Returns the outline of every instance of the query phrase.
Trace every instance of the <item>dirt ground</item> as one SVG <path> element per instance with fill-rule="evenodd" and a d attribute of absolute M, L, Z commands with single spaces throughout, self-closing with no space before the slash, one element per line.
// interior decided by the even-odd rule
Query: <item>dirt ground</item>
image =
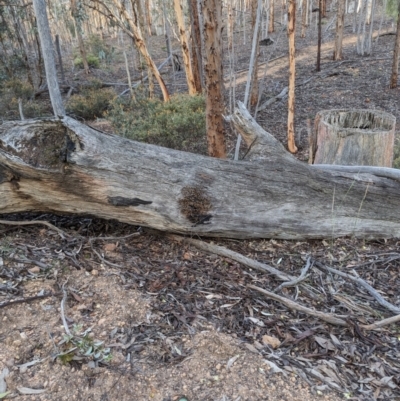
<path fill-rule="evenodd" d="M 272 290 L 282 283 L 274 277 L 252 269 L 230 259 L 203 252 L 190 245 L 183 245 L 150 230 L 95 219 L 89 216 L 73 217 L 27 214 L 7 217 L 12 220 L 47 220 L 64 231 L 63 238 L 54 230 L 38 225 L 19 227 L 0 224 L 0 394 L 7 392 L 6 399 L 37 400 L 249 401 L 268 400 L 400 400 L 400 328 L 398 324 L 387 325 L 379 331 L 360 331 L 360 326 L 391 316 L 368 292 L 351 282 L 313 267 L 306 279 L 313 291 L 310 295 L 297 287 L 281 289 L 282 294 L 314 309 L 337 314 L 347 319 L 348 327 L 334 326 L 280 304 L 249 288 L 249 284 Z M 392 113 L 400 120 L 399 90 L 388 90 L 394 35 L 381 36 L 370 57 L 358 57 L 355 51 L 356 38 L 348 22 L 344 43 L 345 59 L 341 62 L 331 62 L 334 30 L 324 31 L 321 73 L 315 73 L 316 44 L 315 27 L 310 28 L 306 38 L 297 40 L 297 82 L 310 81 L 296 89 L 296 133 L 300 160 L 308 159 L 307 121 L 322 109 L 343 108 L 376 108 Z M 394 305 L 400 308 L 399 243 L 394 240 L 366 241 L 349 239 L 299 242 L 283 241 L 218 241 L 221 245 L 297 277 L 309 259 L 361 277 Z M 265 78 L 262 67 L 259 73 L 264 99 L 277 95 L 287 84 L 286 34 L 277 32 L 272 35 L 277 44 L 261 49 L 261 59 L 270 60 Z M 258 113 L 257 121 L 285 144 L 287 107 L 285 99 Z M 236 39 L 237 77 L 237 99 L 244 91 L 251 42 L 238 33 Z M 92 76 L 115 81 L 125 79 L 124 65 L 113 71 L 93 71 Z M 184 72 L 177 72 L 169 88 L 176 91 L 184 90 Z M 151 38 L 153 49 L 161 49 L 163 38 Z M 228 142 L 229 154 L 233 153 L 235 137 L 231 132 Z M 100 120 L 91 124 L 106 130 L 108 121 Z M 392 28 L 392 22 L 383 23 L 383 33 Z M 327 27 L 334 16 L 332 11 L 325 22 Z M 226 59 L 225 74 L 230 70 Z"/>

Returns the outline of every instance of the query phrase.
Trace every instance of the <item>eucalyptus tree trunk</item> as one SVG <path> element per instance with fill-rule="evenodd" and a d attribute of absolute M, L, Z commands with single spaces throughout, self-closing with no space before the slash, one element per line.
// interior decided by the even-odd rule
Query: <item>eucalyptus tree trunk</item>
<path fill-rule="evenodd" d="M 288 15 L 288 27 L 289 49 L 289 74 L 288 97 L 288 123 L 287 132 L 288 148 L 291 153 L 297 153 L 297 148 L 295 144 L 294 116 L 295 106 L 295 22 L 296 4 L 296 0 L 289 0 Z"/>
<path fill-rule="evenodd" d="M 224 119 L 224 98 L 223 94 L 224 86 L 222 56 L 222 31 L 223 27 L 222 14 L 222 2 L 219 0 L 201 0 L 201 4 L 203 20 L 204 56 L 205 85 L 206 89 L 206 126 L 207 132 L 208 152 L 210 156 L 221 158 L 226 158 L 226 153 Z"/>
<path fill-rule="evenodd" d="M 168 90 L 154 62 L 149 53 L 143 37 L 138 26 L 135 23 L 123 5 L 117 0 L 113 0 L 113 3 L 118 10 L 120 14 L 124 17 L 129 26 L 127 29 L 125 22 L 114 12 L 103 3 L 102 3 L 110 13 L 114 19 L 118 22 L 119 26 L 131 37 L 133 38 L 137 47 L 144 58 L 148 66 L 151 70 L 159 85 L 163 95 L 164 101 L 169 101 L 169 95 Z"/>
<path fill-rule="evenodd" d="M 153 26 L 151 10 L 151 0 L 145 0 L 146 19 L 148 35 L 151 36 L 152 36 L 153 32 Z"/>
<path fill-rule="evenodd" d="M 318 19 L 318 38 L 317 51 L 317 55 L 316 70 L 318 73 L 321 69 L 320 63 L 321 57 L 321 53 L 322 33 L 322 0 L 319 0 Z"/>
<path fill-rule="evenodd" d="M 192 65 L 189 48 L 184 19 L 182 7 L 181 0 L 174 0 L 174 6 L 179 32 L 180 42 L 182 51 L 183 59 L 185 70 L 189 94 L 192 95 L 198 93 L 195 83 L 192 70 Z"/>
<path fill-rule="evenodd" d="M 36 54 L 34 46 L 33 47 L 28 37 L 27 30 L 24 23 L 12 5 L 9 8 L 14 24 L 15 35 L 25 56 L 28 69 L 28 76 L 29 80 L 33 87 L 35 91 L 38 91 L 42 82 L 40 67 L 40 52 L 39 47 L 37 50 L 38 54 Z M 33 23 L 30 29 L 34 31 L 34 25 Z"/>
<path fill-rule="evenodd" d="M 336 24 L 335 41 L 335 47 L 333 56 L 333 60 L 342 60 L 343 56 L 342 46 L 343 40 L 344 21 L 345 11 L 345 0 L 338 0 L 338 4 Z"/>
<path fill-rule="evenodd" d="M 54 51 L 48 19 L 47 17 L 46 4 L 45 0 L 33 0 L 33 5 L 37 21 L 37 25 L 43 57 L 45 67 L 47 83 L 51 102 L 53 109 L 54 115 L 59 117 L 65 115 L 65 111 L 60 92 L 54 55 Z"/>
<path fill-rule="evenodd" d="M 190 16 L 191 26 L 190 38 L 191 48 L 191 62 L 193 77 L 197 93 L 202 93 L 203 84 L 202 63 L 201 41 L 200 24 L 197 4 L 197 0 L 188 0 L 188 8 Z"/>
<path fill-rule="evenodd" d="M 82 0 L 71 0 L 71 13 L 75 21 L 76 33 L 75 31 L 78 42 L 78 44 L 84 68 L 86 74 L 89 74 L 90 70 L 87 58 L 86 48 L 85 47 L 82 34 L 82 21 L 83 17 L 82 12 L 82 4 L 79 2 Z"/>
<path fill-rule="evenodd" d="M 167 15 L 166 6 L 165 4 L 166 0 L 162 0 L 163 15 L 164 19 L 164 23 L 165 35 L 167 52 L 168 56 L 170 59 L 170 66 L 174 67 L 173 66 L 173 56 L 172 52 L 171 35 L 171 29 L 169 21 Z"/>
<path fill-rule="evenodd" d="M 250 95 L 250 100 L 249 105 L 254 106 L 258 103 L 259 93 L 258 71 L 259 49 L 259 43 L 261 31 L 262 0 L 252 0 L 251 8 L 252 14 L 253 41 L 252 46 L 254 46 L 254 56 L 252 72 L 251 78 Z M 253 47 L 252 49 L 252 56 L 253 54 Z"/>
<path fill-rule="evenodd" d="M 367 55 L 371 55 L 372 53 L 372 41 L 373 29 L 375 14 L 375 7 L 376 3 L 375 0 L 371 0 L 370 6 L 371 4 L 370 12 L 371 13 L 367 15 L 368 20 L 366 22 L 370 24 L 369 31 L 368 35 L 366 39 L 365 50 Z"/>
<path fill-rule="evenodd" d="M 308 12 L 308 0 L 302 0 L 302 23 L 301 34 L 301 38 L 305 38 L 306 35 L 305 35 L 307 27 L 308 27 L 308 20 L 307 16 Z"/>
<path fill-rule="evenodd" d="M 258 101 L 258 70 L 257 66 L 258 60 L 259 43 L 260 23 L 261 16 L 262 0 L 252 0 L 252 15 L 254 19 L 253 24 L 253 33 L 252 48 L 248 72 L 245 93 L 244 104 L 248 109 L 251 102 L 251 97 L 253 94 L 253 88 L 256 84 L 257 88 L 257 96 L 255 99 L 255 105 Z M 235 149 L 234 159 L 238 160 L 239 156 L 239 152 L 241 143 L 241 136 L 238 137 Z"/>
<path fill-rule="evenodd" d="M 391 75 L 390 86 L 391 89 L 397 88 L 398 82 L 398 73 L 399 63 L 400 41 L 400 3 L 399 1 L 398 7 L 397 24 L 397 28 L 396 37 L 393 55 L 392 71 Z"/>
<path fill-rule="evenodd" d="M 274 0 L 270 0 L 269 7 L 269 18 L 268 33 L 270 33 L 274 32 Z"/>
<path fill-rule="evenodd" d="M 57 33 L 55 36 L 55 44 L 58 58 L 61 76 L 61 80 L 64 85 L 65 82 L 65 76 L 64 72 L 62 56 L 61 51 L 59 36 Z"/>

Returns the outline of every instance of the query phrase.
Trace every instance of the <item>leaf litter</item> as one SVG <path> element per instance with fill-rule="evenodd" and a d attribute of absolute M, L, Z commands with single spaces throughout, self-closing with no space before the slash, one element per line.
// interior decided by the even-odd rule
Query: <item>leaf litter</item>
<path fill-rule="evenodd" d="M 3 264 L 0 268 L 0 339 L 5 346 L 0 349 L 0 370 L 10 369 L 7 390 L 15 394 L 20 387 L 39 392 L 32 399 L 42 400 L 61 399 L 69 380 L 73 380 L 87 396 L 115 397 L 117 387 L 121 391 L 119 399 L 129 399 L 132 393 L 128 383 L 134 383 L 139 399 L 172 400 L 183 394 L 191 400 L 237 399 L 260 400 L 268 389 L 269 399 L 312 399 L 320 396 L 366 400 L 385 400 L 399 397 L 400 365 L 399 326 L 395 324 L 370 331 L 363 330 L 361 326 L 389 316 L 391 312 L 355 281 L 316 267 L 309 268 L 306 278 L 292 287 L 280 287 L 279 294 L 318 311 L 340 315 L 348 324 L 344 327 L 328 324 L 314 317 L 293 310 L 247 287 L 252 284 L 272 291 L 282 283 L 279 277 L 246 267 L 231 259 L 203 252 L 190 245 L 178 243 L 157 232 L 139 229 L 133 237 L 132 226 L 90 218 L 44 215 L 36 218 L 47 219 L 69 235 L 62 238 L 55 232 L 30 226 L 7 229 L 0 246 Z M 347 238 L 333 241 L 312 241 L 300 243 L 289 241 L 218 241 L 220 245 L 278 269 L 287 276 L 299 277 L 309 258 L 317 265 L 327 266 L 366 281 L 389 302 L 398 307 L 400 302 L 398 241 L 361 241 Z M 60 303 L 63 297 L 63 284 L 66 294 L 65 319 L 70 328 L 78 327 L 67 340 L 61 317 Z M 42 264 L 39 274 L 30 272 L 31 260 Z M 304 284 L 313 291 L 302 291 Z M 17 367 L 26 365 L 23 374 Z"/>

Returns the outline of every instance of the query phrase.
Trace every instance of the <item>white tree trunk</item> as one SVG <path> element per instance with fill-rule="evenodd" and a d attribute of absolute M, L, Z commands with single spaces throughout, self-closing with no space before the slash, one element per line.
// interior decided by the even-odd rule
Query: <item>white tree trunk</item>
<path fill-rule="evenodd" d="M 37 25 L 41 46 L 45 68 L 47 83 L 54 114 L 56 116 L 65 116 L 65 110 L 62 100 L 58 82 L 57 75 L 54 53 L 53 43 L 51 38 L 51 34 L 48 19 L 47 17 L 46 4 L 45 0 L 33 0 L 33 5 L 37 21 Z"/>

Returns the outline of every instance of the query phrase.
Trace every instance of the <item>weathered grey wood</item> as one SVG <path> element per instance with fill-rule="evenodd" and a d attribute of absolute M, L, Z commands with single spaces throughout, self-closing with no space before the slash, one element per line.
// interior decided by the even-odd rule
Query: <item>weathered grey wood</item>
<path fill-rule="evenodd" d="M 323 164 L 348 165 L 379 166 L 384 167 L 392 167 L 393 153 L 396 119 L 393 115 L 379 110 L 326 110 L 318 113 L 315 122 L 315 126 L 310 143 L 310 163 Z"/>
<path fill-rule="evenodd" d="M 0 213 L 31 211 L 88 214 L 177 233 L 223 237 L 250 238 L 280 238 L 297 239 L 353 235 L 366 238 L 400 236 L 400 171 L 392 169 L 367 167 L 311 166 L 299 161 L 289 154 L 277 140 L 258 126 L 243 106 L 239 105 L 232 119 L 247 144 L 252 145 L 245 161 L 221 160 L 140 143 L 94 130 L 68 117 L 59 120 L 23 121 L 0 124 Z"/>
<path fill-rule="evenodd" d="M 33 5 L 37 21 L 37 25 L 45 68 L 48 87 L 54 114 L 56 117 L 65 115 L 65 111 L 61 96 L 58 82 L 55 62 L 53 45 L 46 9 L 46 4 L 45 0 L 33 0 Z"/>

